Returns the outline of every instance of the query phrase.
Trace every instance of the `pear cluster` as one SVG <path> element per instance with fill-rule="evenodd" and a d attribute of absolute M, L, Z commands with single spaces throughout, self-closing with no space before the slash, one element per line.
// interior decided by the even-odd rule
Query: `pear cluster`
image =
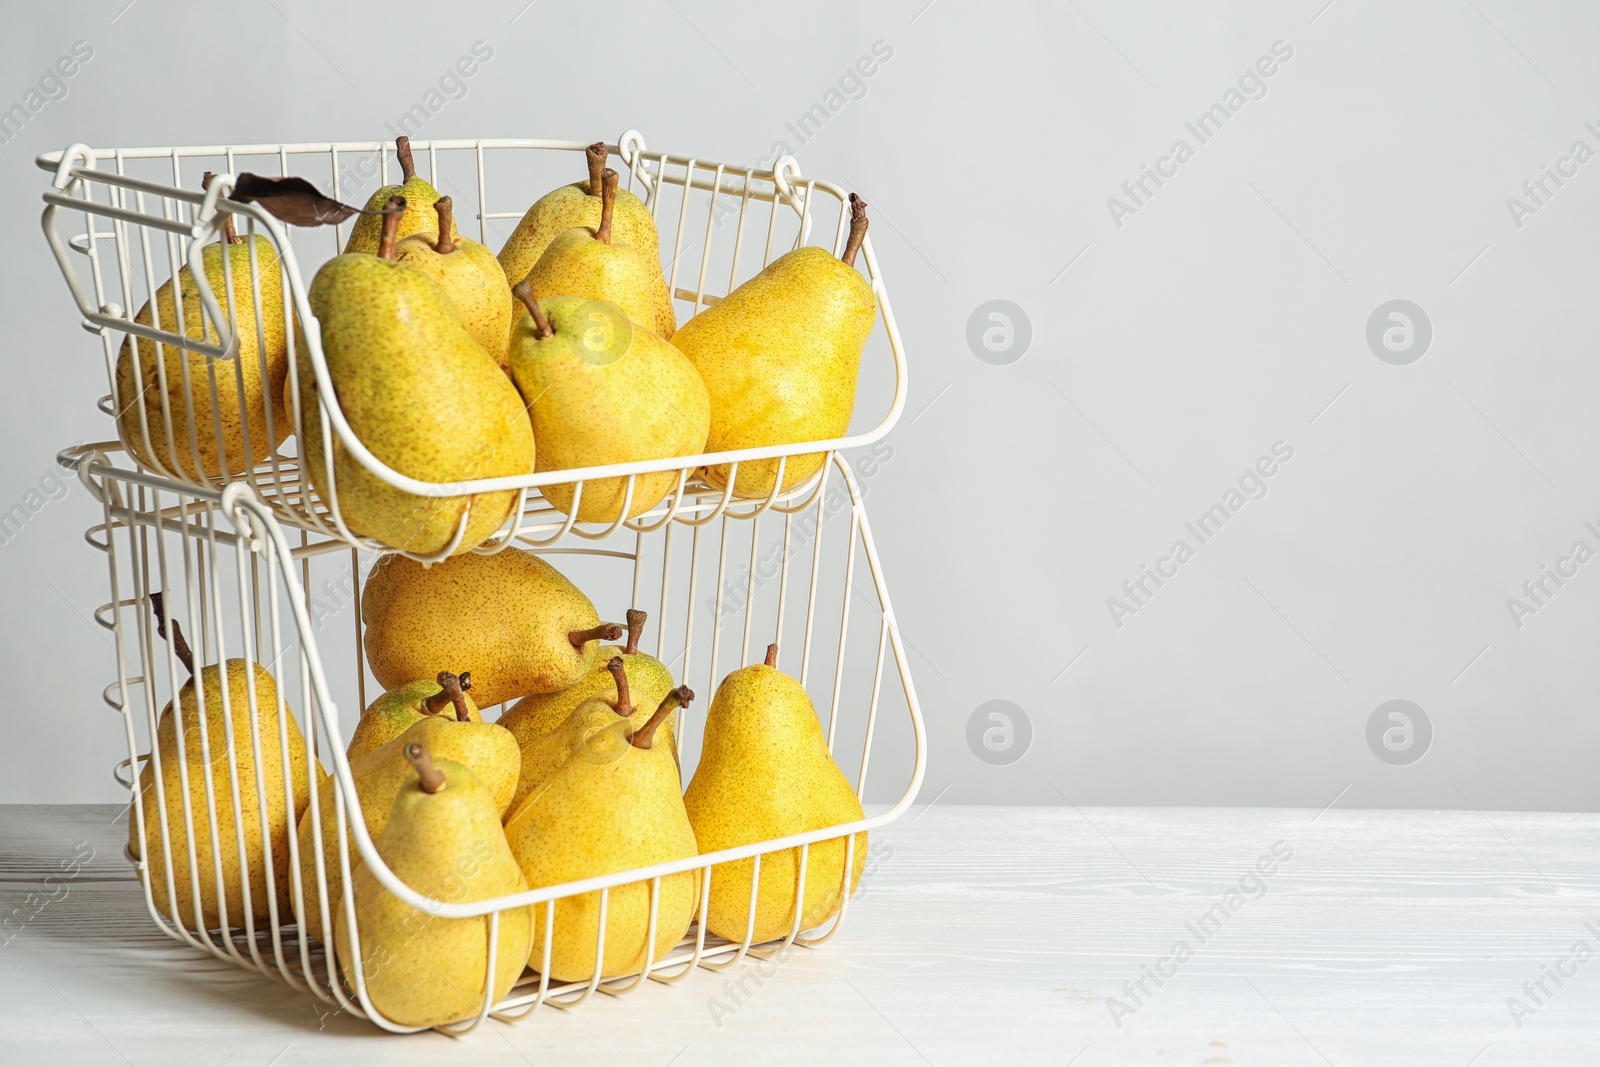
<path fill-rule="evenodd" d="M 162 712 L 129 821 L 129 852 L 146 866 L 154 906 L 180 929 L 262 934 L 292 922 L 331 951 L 347 990 L 397 1025 L 438 1027 L 472 1018 L 531 971 L 560 984 L 635 974 L 666 959 L 700 920 L 708 937 L 759 944 L 827 924 L 859 882 L 868 849 L 864 831 L 762 854 L 758 885 L 752 857 L 697 866 L 698 857 L 858 822 L 864 815 L 858 796 L 830 754 L 818 715 L 803 685 L 778 668 L 776 644 L 762 661 L 725 676 L 705 716 L 702 757 L 685 789 L 680 762 L 683 712 L 696 697 L 661 660 L 639 649 L 648 616 L 629 609 L 626 626 L 597 622 L 593 605 L 566 577 L 533 555 L 510 548 L 499 554 L 457 557 L 426 569 L 397 554 L 380 559 L 367 581 L 365 642 L 375 666 L 432 662 L 475 667 L 394 683 L 362 712 L 345 754 L 355 791 L 352 799 L 309 753 L 298 723 L 265 666 L 240 659 L 200 667 L 158 592 L 150 597 L 158 628 L 189 678 Z M 499 907 L 497 917 L 441 917 L 434 902 L 462 905 L 673 862 L 683 870 L 536 904 Z M 398 882 L 429 899 L 422 908 L 405 901 L 362 861 L 358 825 Z M 488 589 L 504 615 L 485 619 L 475 589 Z M 522 693 L 495 721 L 486 721 L 487 693 L 503 706 Z M 496 944 L 491 975 L 488 952 L 491 924 Z"/>
<path fill-rule="evenodd" d="M 865 203 L 855 200 L 844 257 L 809 246 L 792 251 L 679 327 L 650 206 L 619 188 L 602 143 L 587 149 L 589 177 L 535 201 L 498 255 L 456 231 L 452 202 L 416 174 L 405 138 L 399 140 L 403 183 L 378 190 L 339 255 L 320 267 L 307 295 L 312 316 L 287 335 L 279 264 L 267 241 L 238 242 L 230 231 L 198 259 L 211 289 L 235 307 L 236 349 L 230 361 L 131 337 L 118 356 L 116 406 L 124 441 L 142 464 L 190 481 L 229 478 L 266 461 L 293 431 L 308 482 L 344 531 L 387 546 L 361 590 L 362 651 L 383 693 L 364 709 L 345 754 L 354 796 L 328 772 L 338 753 L 312 753 L 269 668 L 243 659 L 198 665 L 157 592 L 148 599 L 170 648 L 176 697 L 163 709 L 129 820 L 129 849 L 145 868 L 153 906 L 181 930 L 247 932 L 292 924 L 324 946 L 348 995 L 402 1027 L 439 1027 L 473 1018 L 531 973 L 570 983 L 634 974 L 667 958 L 699 921 L 708 937 L 755 943 L 793 936 L 836 917 L 864 868 L 864 832 L 762 854 L 760 865 L 722 853 L 862 821 L 860 799 L 833 758 L 806 688 L 778 667 L 777 649 L 722 679 L 704 716 L 702 756 L 686 787 L 679 756 L 692 692 L 640 646 L 648 620 L 643 610 L 606 622 L 584 591 L 541 556 L 494 540 L 518 503 L 516 490 L 444 496 L 414 493 L 372 474 L 373 459 L 415 482 L 455 482 L 824 440 L 848 430 L 861 352 L 877 314 L 873 289 L 853 265 L 866 231 Z M 672 471 L 626 478 L 576 478 L 541 490 L 549 506 L 584 521 L 614 522 L 655 508 L 679 483 Z M 751 498 L 793 488 L 818 472 L 824 454 L 777 460 L 700 468 L 705 483 Z M 493 901 L 548 887 L 675 863 L 680 871 L 466 918 L 441 915 L 437 906 Z M 135 318 L 216 343 L 187 267 Z M 374 871 L 361 859 L 363 834 L 387 871 Z M 397 893 L 397 883 L 435 903 L 418 908 Z M 322 366 L 308 358 L 310 335 L 320 338 Z"/>
<path fill-rule="evenodd" d="M 204 249 L 199 263 L 231 326 L 231 347 L 221 354 L 183 349 L 131 334 L 116 360 L 114 402 L 123 442 L 141 464 L 180 480 L 213 484 L 272 461 L 292 433 L 301 465 L 332 527 L 414 556 L 434 559 L 471 552 L 513 520 L 521 495 L 515 490 L 440 496 L 393 484 L 382 468 L 417 483 L 457 483 L 826 440 L 847 433 L 854 405 L 860 357 L 878 312 L 873 288 L 854 265 L 868 226 L 864 202 L 852 195 L 851 231 L 842 257 L 814 245 L 792 250 L 679 327 L 651 204 L 620 188 L 603 142 L 586 149 L 588 179 L 557 188 L 532 203 L 498 254 L 458 232 L 452 201 L 416 172 L 407 137 L 395 142 L 403 181 L 379 189 L 356 220 L 342 254 L 321 265 L 308 291 L 311 322 L 286 309 L 281 265 L 269 240 L 234 235 Z M 644 514 L 676 490 L 678 471 L 547 484 L 541 494 L 553 509 L 586 522 L 614 522 Z M 793 489 L 818 473 L 826 454 L 812 454 L 779 459 L 699 467 L 704 483 L 751 499 Z M 135 322 L 224 348 L 187 265 L 135 314 Z M 307 338 L 319 338 L 324 365 L 314 367 Z"/>

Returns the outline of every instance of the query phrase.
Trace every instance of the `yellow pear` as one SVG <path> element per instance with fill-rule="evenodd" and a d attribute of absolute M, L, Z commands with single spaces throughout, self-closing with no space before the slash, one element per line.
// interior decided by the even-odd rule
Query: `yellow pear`
<path fill-rule="evenodd" d="M 161 762 L 159 788 L 153 758 L 147 761 L 138 778 L 147 849 L 144 858 L 155 906 L 178 926 L 189 929 L 218 929 L 225 919 L 232 931 L 244 930 L 247 915 L 259 931 L 272 920 L 270 902 L 276 901 L 278 923 L 288 923 L 291 912 L 290 836 L 309 795 L 307 749 L 295 719 L 286 706 L 280 710 L 274 679 L 262 666 L 237 658 L 193 672 L 193 659 L 176 621 L 162 623 L 163 633 L 170 627 L 175 652 L 192 675 L 157 719 L 156 746 Z M 140 857 L 138 808 L 129 808 L 129 849 Z M 235 819 L 230 754 L 236 769 L 240 820 Z M 253 716 L 262 760 L 257 764 L 252 739 Z M 175 895 L 168 891 L 167 866 L 170 861 Z M 212 837 L 209 813 L 216 812 L 216 838 Z M 159 618 L 161 593 L 151 594 Z M 280 723 L 287 738 L 286 750 L 280 744 Z M 243 892 L 247 881 L 251 898 L 247 909 Z M 191 839 L 196 854 L 193 868 L 189 862 Z M 186 795 L 191 818 L 186 822 L 183 807 Z M 226 731 L 232 724 L 232 749 Z M 221 893 L 216 875 L 220 863 Z M 271 868 L 265 860 L 270 845 Z"/>
<path fill-rule="evenodd" d="M 405 1026 L 438 1026 L 473 1018 L 480 1013 L 486 993 L 493 1002 L 506 996 L 522 972 L 532 937 L 530 908 L 523 906 L 501 912 L 495 942 L 496 956 L 492 987 L 487 989 L 490 916 L 447 918 L 409 906 L 384 888 L 365 864 L 353 872 L 355 909 L 361 956 L 360 971 L 370 1003 L 388 1020 Z M 411 744 L 407 755 L 416 770 L 400 788 L 376 846 L 385 864 L 409 889 L 446 903 L 469 903 L 524 891 L 527 887 L 509 850 L 489 789 L 468 767 L 446 760 L 433 761 L 423 744 Z M 334 923 L 341 972 L 353 987 L 356 977 L 346 908 L 340 908 Z"/>
<path fill-rule="evenodd" d="M 519 701 L 497 720 L 525 747 L 558 727 L 580 704 L 597 697 L 615 705 L 619 691 L 611 661 L 618 656 L 622 661 L 631 702 L 637 704 L 634 727 L 642 727 L 656 707 L 674 685 L 670 672 L 656 657 L 640 652 L 638 646 L 648 615 L 640 609 L 629 609 L 627 613 L 627 643 L 621 647 L 604 647 L 599 650 L 593 667 L 574 685 L 558 692 L 528 695 Z M 674 748 L 672 724 L 669 720 L 660 733 L 661 741 Z"/>
<path fill-rule="evenodd" d="M 876 303 L 872 287 L 853 265 L 867 228 L 866 204 L 851 193 L 852 219 L 849 241 L 841 259 L 814 245 L 788 252 L 682 327 L 674 336 L 674 344 L 697 366 L 711 396 L 711 425 L 705 450 L 712 452 L 832 439 L 847 433 L 853 409 L 861 353 L 876 318 Z M 733 492 L 739 497 L 765 497 L 774 486 L 779 459 L 741 462 Z M 827 456 L 823 453 L 787 457 L 781 491 L 793 489 L 817 473 Z M 704 472 L 709 484 L 725 488 L 730 467 L 718 464 Z"/>
<path fill-rule="evenodd" d="M 347 756 L 351 758 L 385 745 L 424 717 L 439 714 L 449 709 L 458 721 L 484 721 L 468 691 L 471 687 L 470 671 L 458 675 L 442 670 L 433 680 L 419 680 L 389 690 L 373 701 L 363 712 L 347 749 Z"/>
<path fill-rule="evenodd" d="M 374 841 L 384 829 L 394 798 L 413 771 L 405 753 L 412 744 L 421 744 L 431 752 L 469 767 L 489 790 L 499 815 L 509 810 L 520 772 L 520 754 L 514 738 L 498 724 L 458 721 L 441 713 L 424 717 L 384 745 L 349 759 L 361 815 Z M 300 819 L 297 831 L 303 895 L 294 912 L 311 936 L 323 938 L 319 885 L 315 870 L 317 852 L 315 830 L 309 805 Z M 333 779 L 325 775 L 319 782 L 318 809 L 326 882 L 335 889 L 329 909 L 339 908 L 341 878 Z M 361 862 L 347 831 L 353 870 Z"/>
<path fill-rule="evenodd" d="M 433 204 L 437 217 L 437 230 L 420 232 L 397 242 L 395 258 L 416 267 L 434 279 L 458 311 L 469 332 L 489 353 L 504 370 L 509 371 L 507 348 L 514 304 L 506 277 L 494 255 L 483 245 L 457 234 L 453 222 L 453 205 L 450 196 L 443 196 Z"/>
<path fill-rule="evenodd" d="M 506 823 L 506 836 L 529 887 L 539 888 L 695 856 L 696 845 L 680 793 L 677 768 L 666 746 L 654 744 L 653 732 L 693 695 L 685 687 L 673 690 L 644 727 L 627 735 L 627 719 L 595 733 L 555 770 L 543 787 L 525 799 Z M 644 966 L 649 943 L 651 882 L 643 881 L 612 888 L 608 896 L 602 976 L 634 973 Z M 548 973 L 556 981 L 581 981 L 593 977 L 596 965 L 600 891 L 556 900 Z M 688 930 L 697 901 L 698 885 L 694 871 L 661 878 L 653 956 L 659 962 Z M 533 905 L 535 934 L 528 962 L 535 970 L 544 968 L 546 904 Z"/>
<path fill-rule="evenodd" d="M 623 655 L 614 655 L 607 662 L 608 691 L 592 688 L 593 672 L 576 686 L 557 695 L 563 697 L 575 690 L 591 690 L 591 695 L 578 701 L 562 718 L 521 745 L 522 758 L 519 779 L 510 805 L 514 811 L 529 795 L 542 786 L 565 760 L 588 743 L 597 730 L 626 724 L 626 730 L 643 730 L 667 696 L 667 690 L 649 697 L 631 692 L 628 673 Z M 669 715 L 653 732 L 654 743 L 677 758 L 673 722 L 675 716 Z M 523 716 L 518 723 L 501 722 L 508 730 L 520 725 L 526 733 L 535 724 L 531 716 Z M 559 704 L 539 708 L 539 717 L 543 718 L 558 708 Z"/>
<path fill-rule="evenodd" d="M 207 285 L 226 317 L 232 308 L 231 328 L 237 342 L 233 357 L 213 357 L 130 335 L 121 346 L 115 370 L 115 403 L 122 440 L 141 464 L 193 482 L 243 473 L 268 458 L 293 428 L 284 403 L 287 351 L 281 266 L 271 242 L 259 233 L 249 243 L 234 233 L 234 219 L 227 215 L 223 241 L 204 247 L 201 254 Z M 170 279 L 156 291 L 154 305 L 147 301 L 135 315 L 135 321 L 213 345 L 221 343 L 216 330 L 202 311 L 199 286 L 188 265 L 180 270 L 175 287 L 181 295 L 182 328 L 178 321 L 179 298 Z M 251 279 L 252 256 L 260 283 L 261 313 L 258 321 Z"/>
<path fill-rule="evenodd" d="M 383 239 L 385 207 L 394 196 L 404 197 L 404 210 L 398 222 L 396 241 L 433 227 L 436 221 L 432 206 L 441 196 L 431 184 L 416 174 L 409 138 L 400 135 L 396 140 L 396 157 L 402 172 L 402 184 L 381 186 L 369 199 L 364 213 L 356 218 L 343 252 L 376 254 Z"/>
<path fill-rule="evenodd" d="M 535 300 L 530 278 L 513 290 L 529 310 L 520 316 L 512 338 L 512 376 L 531 413 L 539 472 L 700 454 L 713 417 L 706 387 L 695 367 L 671 343 L 631 323 L 617 305 L 576 296 L 557 296 L 542 302 Z M 577 514 L 582 521 L 614 522 L 622 512 L 628 478 L 616 477 L 585 480 Z M 636 517 L 658 504 L 678 483 L 677 471 L 636 475 L 627 517 Z M 542 486 L 543 497 L 557 510 L 572 513 L 576 482 Z"/>
<path fill-rule="evenodd" d="M 590 179 L 561 187 L 545 195 L 527 211 L 497 257 L 507 277 L 513 284 L 525 279 L 554 239 L 567 231 L 579 227 L 599 228 L 602 211 L 602 192 L 607 150 L 605 143 L 597 142 L 586 149 Z M 655 267 L 651 285 L 653 330 L 660 336 L 669 340 L 676 328 L 675 310 L 660 265 L 659 236 L 649 208 L 632 193 L 617 191 L 613 222 L 614 237 L 637 251 L 645 261 Z"/>
<path fill-rule="evenodd" d="M 348 253 L 328 261 L 318 272 L 307 295 L 319 326 L 327 371 L 342 412 L 362 444 L 391 469 L 421 481 L 446 482 L 529 473 L 534 468 L 531 426 L 515 387 L 468 331 L 447 296 L 425 272 L 393 258 L 401 199 L 392 199 L 378 255 Z M 329 484 L 319 395 L 305 344 L 297 348 L 301 405 L 300 443 L 313 486 L 330 507 L 336 491 L 338 511 L 350 530 L 401 551 L 431 556 L 455 543 L 454 554 L 468 552 L 498 530 L 520 497 L 516 491 L 445 497 L 420 496 L 391 486 L 361 465 L 332 431 L 334 484 Z M 420 675 L 390 680 L 397 685 Z"/>
<path fill-rule="evenodd" d="M 592 668 L 601 640 L 616 640 L 624 631 L 617 623 L 601 623 L 592 603 L 571 581 L 540 557 L 515 547 L 491 555 L 460 555 L 428 566 L 399 555 L 380 556 L 368 575 L 361 599 L 365 649 L 370 669 L 381 685 L 394 686 L 425 674 L 437 663 L 471 664 L 475 699 L 484 708 L 531 693 L 559 691 L 577 683 Z"/>
<path fill-rule="evenodd" d="M 556 296 L 570 296 L 616 304 L 633 324 L 648 330 L 655 330 L 653 283 L 661 279 L 659 261 L 647 258 L 612 231 L 618 176 L 614 170 L 604 170 L 601 217 L 595 227 L 580 226 L 568 229 L 554 238 L 521 282 L 530 286 L 533 292 Z"/>
<path fill-rule="evenodd" d="M 765 663 L 733 670 L 719 686 L 707 716 L 701 760 L 683 797 L 702 855 L 864 819 L 859 799 L 829 752 L 817 714 L 803 686 L 776 668 L 777 645 L 770 645 Z M 752 944 L 788 936 L 794 925 L 799 855 L 798 848 L 763 855 Z M 809 846 L 800 930 L 818 927 L 841 908 L 846 840 L 838 837 Z M 709 932 L 730 940 L 743 942 L 748 922 L 753 859 L 746 859 L 714 866 L 706 921 Z M 867 834 L 855 834 L 849 891 L 854 892 L 866 858 Z"/>

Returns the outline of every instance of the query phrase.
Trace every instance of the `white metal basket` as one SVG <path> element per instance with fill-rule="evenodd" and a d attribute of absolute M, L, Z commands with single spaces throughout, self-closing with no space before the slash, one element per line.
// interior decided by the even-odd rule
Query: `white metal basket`
<path fill-rule="evenodd" d="M 485 997 L 474 1020 L 521 1017 L 544 1003 L 570 1008 L 598 991 L 616 994 L 740 960 L 815 944 L 837 933 L 848 906 L 825 929 L 802 930 L 806 854 L 817 841 L 845 839 L 848 875 L 854 834 L 890 823 L 912 803 L 925 771 L 925 739 L 918 703 L 863 503 L 863 480 L 893 456 L 881 439 L 897 418 L 905 400 L 905 361 L 870 241 L 862 251 L 878 300 L 894 388 L 888 411 L 874 428 L 838 440 L 473 482 L 421 483 L 395 473 L 366 452 L 334 404 L 323 405 L 325 430 L 386 482 L 425 497 L 517 489 L 522 504 L 483 553 L 518 545 L 554 557 L 589 590 L 615 589 L 611 603 L 594 598 L 607 619 L 629 605 L 649 610 L 657 654 L 703 697 L 675 735 L 686 781 L 699 754 L 693 723 L 723 675 L 773 640 L 826 719 L 828 745 L 865 800 L 869 767 L 887 767 L 903 787 L 882 792 L 888 807 L 864 820 L 700 857 L 473 903 L 434 900 L 410 889 L 383 863 L 361 819 L 345 817 L 356 797 L 339 711 L 366 705 L 359 604 L 365 554 L 388 548 L 355 535 L 313 490 L 289 447 L 230 480 L 141 467 L 118 440 L 63 452 L 103 506 L 103 520 L 85 538 L 107 556 L 111 599 L 94 616 L 115 638 L 119 672 L 105 700 L 123 719 L 129 753 L 117 776 L 131 791 L 142 856 L 151 856 L 137 781 L 140 767 L 161 757 L 153 740 L 160 710 L 182 683 L 178 660 L 151 620 L 150 595 L 158 591 L 193 636 L 197 659 L 208 664 L 241 655 L 269 667 L 281 701 L 334 781 L 340 877 L 348 885 L 355 855 L 400 900 L 443 919 L 490 915 L 488 973 L 494 974 L 495 932 L 503 909 L 555 900 L 543 913 L 548 929 L 563 899 L 601 891 L 596 961 L 605 954 L 605 902 L 614 887 L 648 881 L 652 937 L 662 876 L 694 870 L 701 880 L 701 914 L 682 944 L 659 959 L 650 951 L 639 973 L 564 985 L 531 968 L 499 1004 Z M 221 343 L 213 346 L 132 323 L 132 310 L 216 235 L 227 212 L 275 244 L 282 262 L 287 311 L 312 324 L 291 233 L 258 206 L 223 200 L 236 169 L 268 169 L 256 156 L 341 194 L 341 160 L 385 151 L 379 143 L 91 150 L 79 144 L 38 161 L 55 176 L 43 223 L 88 331 L 100 335 L 110 376 L 122 337 L 131 331 L 225 360 L 234 310 L 201 295 Z M 697 311 L 722 295 L 707 289 L 714 259 L 728 257 L 725 292 L 769 262 L 778 246 L 805 243 L 823 201 L 837 211 L 828 234 L 842 248 L 847 217 L 839 187 L 801 176 L 791 159 L 766 173 L 647 151 L 631 131 L 620 136 L 618 152 L 660 223 L 670 190 L 678 194 L 675 237 L 663 240 L 672 290 Z M 333 953 L 271 905 L 265 929 L 250 917 L 248 877 L 232 902 L 215 871 L 223 924 L 173 920 L 158 908 L 151 887 L 165 877 L 167 900 L 175 899 L 172 872 L 138 864 L 151 915 L 171 937 L 286 982 L 390 1030 L 408 1030 L 375 1010 L 358 975 L 352 989 L 341 982 Z M 766 854 L 801 847 L 795 912 L 788 936 L 764 949 L 707 935 L 704 920 L 714 863 Z M 469 160 L 485 244 L 491 220 L 519 218 L 521 211 L 487 211 L 486 189 L 519 208 L 566 172 L 520 186 L 490 178 L 493 162 L 562 158 L 585 147 L 568 141 L 416 141 L 438 184 L 442 158 L 454 153 Z M 639 518 L 590 526 L 556 512 L 530 491 L 542 484 L 678 470 L 677 491 Z M 195 869 L 192 827 L 241 802 L 236 750 L 289 763 L 281 738 L 253 729 L 250 738 L 227 737 L 226 760 L 204 765 L 209 808 L 160 811 L 163 855 L 181 827 Z M 820 475 L 785 493 L 743 502 L 695 477 L 697 467 L 828 452 Z M 288 869 L 296 899 L 305 899 L 294 835 L 285 858 L 266 854 L 263 863 Z M 750 217 L 767 204 L 762 254 L 740 256 Z M 221 175 L 206 192 L 186 190 L 209 159 Z M 138 160 L 171 172 L 164 182 L 130 173 Z M 315 328 L 305 336 L 318 377 L 326 375 Z M 354 637 L 336 638 L 328 619 L 349 613 Z M 343 896 L 356 958 L 361 952 L 353 901 Z M 704 217 L 698 263 L 684 235 Z M 327 907 L 331 874 L 318 865 L 319 897 Z M 311 799 L 316 848 L 322 848 L 317 789 Z M 839 449 L 873 444 L 851 462 Z M 452 188 L 461 218 L 469 198 Z M 64 227 L 76 217 L 84 228 L 70 237 Z M 301 243 L 327 236 L 302 230 Z"/>

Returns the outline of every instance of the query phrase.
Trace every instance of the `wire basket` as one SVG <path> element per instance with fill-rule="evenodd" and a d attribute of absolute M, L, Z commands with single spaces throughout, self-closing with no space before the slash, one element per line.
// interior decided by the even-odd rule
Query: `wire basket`
<path fill-rule="evenodd" d="M 334 891 L 361 864 L 400 901 L 440 919 L 487 916 L 487 975 L 493 978 L 499 918 L 506 910 L 544 902 L 545 951 L 498 1003 L 486 992 L 457 1031 L 488 1018 L 517 1019 L 544 1005 L 572 1007 L 600 991 L 615 995 L 689 974 L 821 943 L 845 920 L 856 833 L 884 826 L 911 805 L 925 772 L 925 737 L 917 699 L 865 510 L 864 488 L 894 453 L 881 439 L 898 416 L 905 396 L 905 363 L 870 245 L 863 251 L 879 304 L 893 378 L 889 410 L 876 428 L 837 440 L 585 470 L 577 478 L 629 476 L 665 469 L 678 471 L 677 489 L 659 505 L 636 519 L 589 525 L 554 512 L 531 490 L 574 479 L 574 471 L 432 485 L 369 467 L 396 486 L 428 497 L 515 488 L 522 504 L 482 553 L 524 547 L 557 562 L 611 618 L 630 605 L 650 612 L 646 641 L 679 679 L 704 694 L 771 640 L 780 644 L 780 665 L 804 684 L 825 722 L 827 743 L 861 799 L 885 806 L 860 821 L 669 863 L 469 903 L 431 898 L 411 889 L 384 863 L 365 827 L 345 750 L 346 734 L 368 699 L 359 604 L 367 556 L 389 548 L 353 534 L 311 487 L 289 445 L 228 478 L 142 467 L 114 440 L 63 452 L 104 510 L 85 538 L 107 557 L 110 594 L 94 618 L 115 640 L 118 672 L 104 699 L 122 718 L 129 753 L 116 774 L 132 794 L 135 857 L 151 916 L 169 936 L 248 969 L 262 971 L 391 1031 L 409 1031 L 374 1008 L 359 967 L 343 982 L 333 946 L 308 935 L 268 891 L 265 910 L 251 898 L 250 858 L 243 833 L 219 840 L 217 832 L 269 807 L 267 774 L 243 774 L 236 753 L 250 752 L 254 768 L 278 766 L 277 785 L 292 804 L 294 770 L 285 722 L 296 722 L 314 760 L 333 777 L 337 869 L 315 864 L 316 886 L 303 883 L 297 837 L 290 832 L 279 855 L 265 833 L 259 867 L 287 876 L 290 899 L 344 908 L 353 957 L 362 958 L 353 895 Z M 95 151 L 77 145 L 39 162 L 56 176 L 44 225 L 88 330 L 100 336 L 111 375 L 121 337 L 131 332 L 202 352 L 206 342 L 135 323 L 127 309 L 146 298 L 220 230 L 223 213 L 236 214 L 279 251 L 288 311 L 310 321 L 290 234 L 257 207 L 221 199 L 238 160 L 276 155 L 281 173 L 299 173 L 339 190 L 342 158 L 384 149 L 361 143 Z M 669 275 L 675 293 L 698 310 L 717 299 L 706 287 L 712 260 L 727 253 L 729 289 L 769 260 L 780 243 L 799 244 L 815 230 L 816 202 L 842 203 L 838 187 L 800 177 L 790 160 L 765 173 L 647 152 L 637 134 L 619 137 L 620 155 L 660 221 L 669 188 L 681 193 Z M 267 668 L 276 698 L 250 685 L 247 736 L 235 735 L 222 686 L 226 738 L 199 740 L 224 754 L 178 770 L 202 777 L 204 803 L 169 804 L 159 788 L 152 840 L 137 779 L 147 763 L 161 780 L 157 719 L 183 683 L 179 660 L 151 619 L 154 592 L 191 633 L 197 660 L 210 665 L 239 656 Z M 754 945 L 754 915 L 742 941 L 712 937 L 704 923 L 715 864 L 742 859 L 767 856 L 799 848 L 794 914 L 782 940 Z M 695 473 L 705 466 L 820 452 L 829 459 L 807 483 L 750 501 L 709 485 Z M 549 977 L 550 932 L 563 905 L 599 892 L 595 977 L 568 984 Z M 627 974 L 603 974 L 610 894 L 634 883 L 649 885 L 649 932 L 643 965 Z M 841 910 L 820 928 L 804 929 L 806 862 L 813 845 L 842 839 L 846 853 Z M 663 877 L 691 871 L 699 886 L 699 912 L 686 937 L 669 952 L 653 950 Z M 461 152 L 473 162 L 482 206 L 487 162 L 498 155 L 559 157 L 584 145 L 543 141 L 417 142 L 430 159 Z M 701 705 L 684 711 L 675 737 L 685 782 L 698 762 Z M 227 359 L 235 308 L 206 302 L 215 359 Z M 214 156 L 224 173 L 205 194 L 184 190 L 186 163 Z M 740 257 L 747 217 L 767 204 L 763 254 Z M 324 431 L 364 454 L 335 405 L 324 405 Z M 178 899 L 177 869 L 192 879 L 193 916 L 158 906 Z M 696 270 L 683 237 L 703 209 L 706 235 Z M 170 185 L 125 173 L 135 159 L 170 167 Z M 317 856 L 324 850 L 318 788 L 307 793 Z M 206 826 L 218 847 L 207 867 L 195 851 L 195 827 Z M 229 885 L 217 857 L 231 849 L 244 876 Z M 217 901 L 220 917 L 201 914 L 201 884 Z M 306 331 L 310 360 L 325 375 L 314 329 Z M 478 210 L 486 239 L 490 221 L 521 215 Z M 829 232 L 837 249 L 843 238 L 843 211 Z M 82 232 L 68 238 L 61 228 L 78 215 Z M 332 180 L 300 164 L 320 159 Z M 847 459 L 840 448 L 871 444 Z M 717 209 L 730 196 L 738 216 Z"/>

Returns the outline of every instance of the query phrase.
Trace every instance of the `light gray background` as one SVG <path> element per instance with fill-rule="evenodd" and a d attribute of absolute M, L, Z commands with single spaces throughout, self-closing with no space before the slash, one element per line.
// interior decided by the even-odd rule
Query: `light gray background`
<path fill-rule="evenodd" d="M 1600 160 L 1591 161 L 1518 227 L 1506 201 L 1580 139 L 1600 151 L 1600 76 L 1593 62 L 1600 12 L 1579 2 L 1528 7 L 1503 0 L 1182 4 L 818 3 L 795 8 L 679 0 L 586 6 L 570 0 L 364 6 L 277 0 L 228 5 L 116 1 L 30 10 L 0 43 L 0 104 L 10 106 L 79 39 L 95 56 L 0 152 L 10 242 L 0 272 L 8 339 L 0 509 L 26 501 L 63 445 L 111 433 L 91 404 L 106 388 L 97 343 L 82 332 L 36 225 L 45 181 L 32 156 L 78 140 L 102 147 L 376 137 L 478 39 L 495 55 L 422 136 L 547 136 L 586 140 L 638 127 L 651 144 L 740 163 L 767 159 L 782 140 L 810 174 L 845 180 L 873 203 L 873 234 L 913 366 L 910 404 L 870 490 L 871 513 L 929 724 L 927 797 L 953 801 L 1594 809 L 1600 562 L 1590 562 L 1519 628 L 1506 601 L 1600 523 L 1594 324 Z M 0 548 L 0 645 L 9 692 L 0 801 L 120 801 L 108 771 L 124 742 L 98 691 L 114 674 L 110 649 L 86 615 L 105 598 L 103 561 L 79 539 L 99 511 L 77 487 Z M 1294 458 L 1135 615 L 1114 623 L 1106 601 L 1170 546 L 1278 440 Z M 1119 228 L 1106 201 L 1171 147 L 1278 40 L 1294 50 L 1265 87 Z M 1391 299 L 1414 300 L 1432 320 L 1432 347 L 1411 366 L 1382 363 L 1365 343 L 1368 315 Z M 1015 302 L 1031 321 L 1031 347 L 1009 366 L 980 361 L 966 341 L 972 311 L 993 298 Z M 1368 749 L 1368 717 L 1395 698 L 1424 708 L 1434 733 L 1425 759 L 1393 766 Z M 1031 748 L 1019 762 L 992 766 L 968 747 L 969 716 L 989 700 L 1013 701 L 1031 720 Z M 893 56 L 806 144 L 785 130 L 880 40 Z"/>

